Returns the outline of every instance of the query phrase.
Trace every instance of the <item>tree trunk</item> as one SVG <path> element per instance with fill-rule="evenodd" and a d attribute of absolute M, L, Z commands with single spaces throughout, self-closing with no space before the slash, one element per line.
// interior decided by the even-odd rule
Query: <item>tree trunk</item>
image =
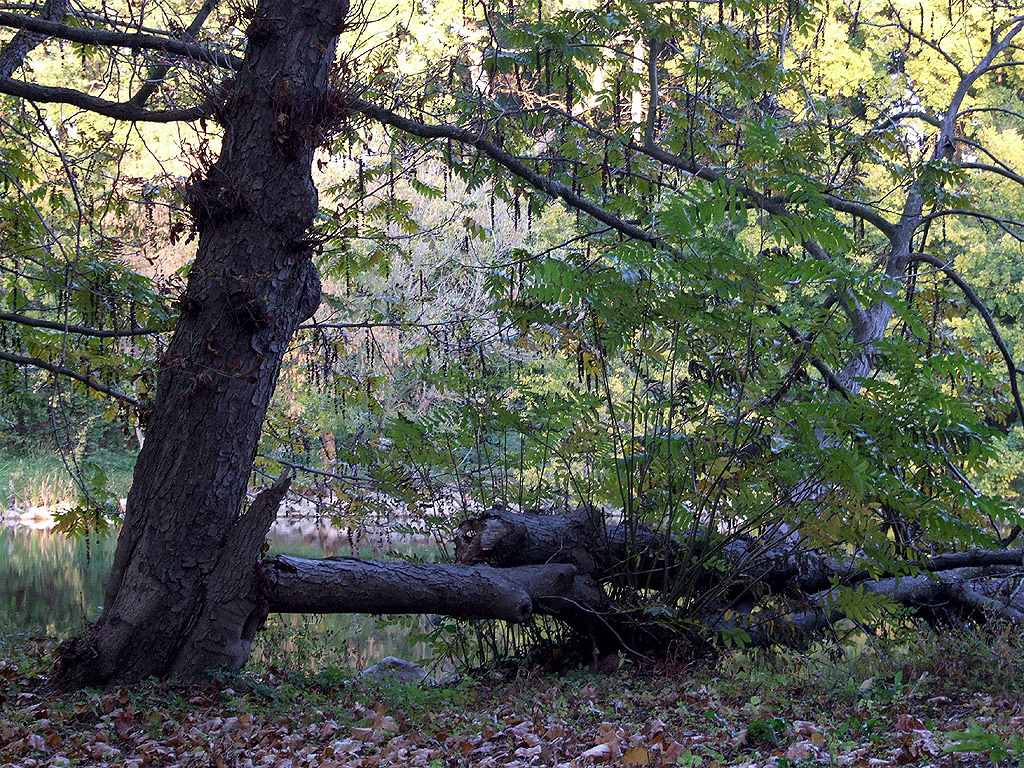
<path fill-rule="evenodd" d="M 211 667 L 242 665 L 263 608 L 256 592 L 255 564 L 276 504 L 288 486 L 284 480 L 240 515 L 262 425 L 290 337 L 319 304 L 320 288 L 307 235 L 318 203 L 311 175 L 313 153 L 321 139 L 336 40 L 348 12 L 346 1 L 260 0 L 247 33 L 249 41 L 245 60 L 218 118 L 225 128 L 220 157 L 189 189 L 187 197 L 199 238 L 198 253 L 179 303 L 180 321 L 161 367 L 144 445 L 138 460 L 101 620 L 88 635 L 65 648 L 58 669 L 58 683 L 69 686 L 121 683 L 156 676 L 192 677 Z"/>

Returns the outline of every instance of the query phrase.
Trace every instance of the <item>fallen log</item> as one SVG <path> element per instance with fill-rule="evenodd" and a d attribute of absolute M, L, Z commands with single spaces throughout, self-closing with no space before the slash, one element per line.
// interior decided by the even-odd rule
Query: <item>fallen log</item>
<path fill-rule="evenodd" d="M 593 507 L 582 507 L 569 514 L 518 513 L 496 507 L 463 522 L 455 531 L 455 558 L 457 563 L 470 564 L 486 563 L 498 567 L 545 563 L 570 563 L 597 580 L 606 581 L 624 573 L 633 584 L 650 589 L 670 589 L 687 569 L 704 589 L 723 579 L 723 565 L 737 581 L 762 583 L 777 593 L 797 586 L 807 592 L 826 588 L 838 574 L 851 575 L 860 569 L 769 536 L 762 539 L 746 536 L 719 537 L 715 541 L 701 531 L 688 539 L 656 531 L 641 523 L 610 523 Z"/>
<path fill-rule="evenodd" d="M 570 564 L 533 565 L 499 569 L 488 565 L 433 564 L 404 562 L 385 562 L 346 557 L 311 560 L 281 555 L 262 562 L 259 567 L 269 611 L 305 613 L 439 614 L 468 619 L 495 619 L 521 624 L 536 613 L 558 616 L 572 623 L 590 620 L 608 610 L 608 602 L 602 591 L 577 574 L 577 568 Z"/>
<path fill-rule="evenodd" d="M 997 617 L 1008 622 L 1024 626 L 1024 599 L 1012 593 L 999 594 L 1010 579 L 1022 577 L 1022 571 L 1018 568 L 1000 565 L 951 569 L 939 574 L 925 573 L 909 576 L 865 580 L 856 587 L 872 595 L 885 597 L 922 615 L 946 618 L 953 616 L 978 619 Z M 838 587 L 810 596 L 806 609 L 790 611 L 767 611 L 756 614 L 750 613 L 720 619 L 712 625 L 715 631 L 725 633 L 742 629 L 750 645 L 800 644 L 821 631 L 830 628 L 846 617 L 840 606 Z"/>
<path fill-rule="evenodd" d="M 887 598 L 933 620 L 942 617 L 998 618 L 1024 625 L 1024 598 L 1017 586 L 1024 573 L 1021 550 L 973 550 L 894 564 L 895 573 L 868 573 L 854 556 L 845 559 L 801 547 L 799 542 L 767 536 L 696 534 L 688 539 L 657 532 L 641 524 L 610 523 L 593 507 L 566 514 L 532 514 L 493 509 L 462 523 L 455 534 L 456 564 L 385 562 L 345 557 L 311 560 L 279 555 L 258 565 L 261 595 L 269 612 L 354 612 L 378 614 L 423 613 L 520 623 L 538 615 L 556 616 L 589 642 L 595 657 L 615 650 L 653 651 L 683 624 L 702 637 L 742 630 L 753 645 L 800 644 L 844 618 L 844 588 Z M 677 579 L 687 579 L 689 597 L 679 598 Z"/>
<path fill-rule="evenodd" d="M 596 509 L 584 507 L 567 514 L 516 513 L 496 507 L 461 523 L 455 534 L 455 561 L 465 564 L 485 563 L 502 568 L 535 563 L 571 563 L 582 573 L 603 581 L 612 577 L 617 563 L 628 562 L 632 573 L 651 577 L 641 582 L 644 589 L 665 587 L 683 569 L 698 569 L 705 583 L 711 574 L 748 583 L 757 583 L 774 594 L 796 590 L 812 594 L 836 584 L 855 585 L 872 578 L 854 559 L 843 560 L 793 541 L 779 540 L 774 536 L 722 535 L 714 539 L 703 534 L 687 539 L 657 531 L 642 524 L 607 523 Z M 891 576 L 922 571 L 935 573 L 969 567 L 1024 566 L 1024 550 L 993 550 L 973 549 L 900 562 Z"/>
<path fill-rule="evenodd" d="M 644 603 L 642 592 L 664 590 L 670 602 L 677 579 L 688 579 L 691 589 L 714 597 L 702 606 L 705 615 L 684 617 L 701 622 L 709 632 L 747 628 L 753 643 L 785 642 L 821 630 L 843 616 L 836 599 L 840 588 L 855 588 L 896 601 L 928 618 L 969 614 L 994 617 L 1024 625 L 1024 596 L 1014 589 L 1014 579 L 1024 577 L 1024 553 L 1020 550 L 973 550 L 940 554 L 911 561 L 898 562 L 891 573 L 872 574 L 853 557 L 842 559 L 778 537 L 694 535 L 688 539 L 658 532 L 640 524 L 609 523 L 591 507 L 563 515 L 529 514 L 495 508 L 462 523 L 456 531 L 456 559 L 462 563 L 487 563 L 504 568 L 530 563 L 572 563 L 600 584 L 615 584 L 621 595 L 621 575 L 631 576 L 638 606 Z M 610 622 L 634 621 L 643 611 L 631 611 L 606 620 Z M 672 603 L 659 612 L 664 616 L 676 607 Z M 620 626 L 615 634 L 629 634 Z"/>

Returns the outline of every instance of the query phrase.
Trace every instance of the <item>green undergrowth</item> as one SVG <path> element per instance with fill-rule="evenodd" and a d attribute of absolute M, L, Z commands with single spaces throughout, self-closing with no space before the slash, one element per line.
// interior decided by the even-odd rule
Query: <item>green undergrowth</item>
<path fill-rule="evenodd" d="M 930 628 L 915 625 L 907 628 L 896 638 L 874 637 L 848 646 L 820 645 L 803 652 L 789 650 L 737 651 L 721 657 L 715 674 L 716 685 L 724 692 L 738 697 L 755 695 L 772 704 L 783 705 L 794 690 L 799 691 L 802 702 L 823 706 L 838 704 L 848 705 L 866 701 L 884 704 L 905 699 L 963 696 L 979 690 L 995 696 L 1014 695 L 1024 684 L 1024 638 L 1019 627 L 1008 625 L 983 630 L 972 626 L 957 628 Z"/>

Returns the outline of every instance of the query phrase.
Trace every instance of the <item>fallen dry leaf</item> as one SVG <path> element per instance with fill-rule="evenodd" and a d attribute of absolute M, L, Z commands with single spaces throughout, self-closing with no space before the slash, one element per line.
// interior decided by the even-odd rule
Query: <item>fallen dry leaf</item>
<path fill-rule="evenodd" d="M 646 766 L 650 764 L 651 760 L 649 751 L 646 747 L 640 746 L 635 746 L 626 750 L 622 755 L 621 760 L 621 764 L 625 766 Z"/>

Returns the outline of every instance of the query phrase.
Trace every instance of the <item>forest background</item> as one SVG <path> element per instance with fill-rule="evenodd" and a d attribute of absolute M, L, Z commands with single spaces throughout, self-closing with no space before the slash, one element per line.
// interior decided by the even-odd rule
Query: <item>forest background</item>
<path fill-rule="evenodd" d="M 1016 357 L 1021 263 L 1019 77 L 1014 60 L 1020 17 L 1013 5 L 722 3 L 490 6 L 457 3 L 356 9 L 334 74 L 346 94 L 315 163 L 321 202 L 307 243 L 323 281 L 323 303 L 294 337 L 259 441 L 253 484 L 286 468 L 299 471 L 296 491 L 319 497 L 344 522 L 376 510 L 380 492 L 410 505 L 444 536 L 468 509 L 605 507 L 644 527 L 676 536 L 798 536 L 814 551 L 844 553 L 878 576 L 964 547 L 1006 549 L 1019 533 L 1021 466 Z M 146 78 L 129 52 L 66 33 L 43 43 L 20 70 L 28 82 L 77 90 L 82 98 L 6 84 L 3 160 L 3 441 L 12 477 L 56 453 L 74 481 L 75 503 L 60 515 L 63 530 L 93 530 L 113 520 L 135 449 L 142 443 L 158 370 L 168 367 L 168 335 L 191 305 L 185 292 L 197 229 L 244 200 L 203 200 L 195 191 L 221 147 L 211 108 L 231 90 L 192 50 L 186 66 Z M 687 574 L 666 593 L 642 588 L 641 611 L 670 623 L 723 611 Z M 71 9 L 75 25 L 181 29 L 182 8 Z M 244 5 L 210 8 L 203 45 L 228 52 L 259 36 Z M 873 622 L 893 617 L 894 603 L 851 588 L 833 596 L 846 616 Z M 167 109 L 117 114 L 140 90 Z M 748 642 L 750 631 L 717 624 L 717 639 Z M 238 312 L 260 325 L 259 308 L 239 299 Z M 282 111 L 280 144 L 287 144 L 289 115 Z"/>
<path fill-rule="evenodd" d="M 721 656 L 740 688 L 626 691 L 606 700 L 588 680 L 514 689 L 461 731 L 438 724 L 416 764 L 463 754 L 464 761 L 619 760 L 638 765 L 755 759 L 780 764 L 932 761 L 944 747 L 988 752 L 992 762 L 1024 756 L 1022 714 L 1008 704 L 1020 681 L 1022 406 L 1017 385 L 1022 258 L 1021 9 L 1015 2 L 785 2 L 427 3 L 349 8 L 302 3 L 108 3 L 98 8 L 52 0 L 43 6 L 5 5 L 0 108 L 0 399 L 7 507 L 70 499 L 57 515 L 62 531 L 83 533 L 117 525 L 136 452 L 142 449 L 103 620 L 34 669 L 35 644 L 0 661 L 0 757 L 65 753 L 95 763 L 161 749 L 206 755 L 295 754 L 294 726 L 322 764 L 410 760 L 412 724 L 389 714 L 442 709 L 462 694 L 379 694 L 371 706 L 325 671 L 297 694 L 271 672 L 261 679 L 225 676 L 184 703 L 133 702 L 137 689 L 36 700 L 50 674 L 67 687 L 193 676 L 213 657 L 244 665 L 249 647 L 220 640 L 222 605 L 251 605 L 221 564 L 252 563 L 262 541 L 235 537 L 286 483 L 347 526 L 380 516 L 384 497 L 409 505 L 396 527 L 424 526 L 447 545 L 463 517 L 491 508 L 477 533 L 517 520 L 515 509 L 551 512 L 528 520 L 578 534 L 601 590 L 583 612 L 555 610 L 504 641 L 528 638 L 551 664 L 574 634 L 597 668 L 613 672 L 662 651 L 670 670 L 713 647 L 807 645 L 809 636 L 877 642 L 861 656 L 831 643 L 816 659 L 868 661 L 817 707 L 826 719 L 839 698 L 855 707 L 844 720 L 809 722 L 798 709 L 816 682 L 754 673 L 757 653 Z M 279 189 L 309 188 L 296 157 L 312 166 L 319 197 L 308 218 L 234 234 L 268 276 L 209 244 L 248 216 Z M 295 49 L 322 59 L 313 100 L 293 59 L 260 56 L 315 16 L 316 45 Z M 270 406 L 204 408 L 224 391 L 273 390 L 272 352 L 283 359 Z M 230 171 L 240 159 L 284 169 L 257 199 Z M 234 408 L 253 441 L 207 428 Z M 278 287 L 312 264 L 291 309 Z M 564 575 L 585 570 L 579 552 L 549 565 Z M 255 570 L 279 577 L 298 562 L 268 559 Z M 924 649 L 908 663 L 885 656 L 894 645 Z M 280 712 L 283 698 L 311 696 L 301 714 Z M 256 609 L 228 628 L 250 641 Z M 238 150 L 253 135 L 267 139 L 262 157 Z M 224 362 L 234 338 L 253 366 Z M 983 640 L 951 627 L 988 623 Z M 272 121 L 238 120 L 263 104 Z M 547 553 L 532 539 L 510 556 Z M 245 492 L 283 478 L 249 505 Z M 518 700 L 542 702 L 534 713 L 512 712 Z M 195 331 L 211 314 L 221 335 Z M 953 670 L 949 652 L 978 663 Z M 965 692 L 991 690 L 964 710 Z M 176 604 L 157 587 L 182 585 Z M 251 88 L 269 63 L 269 87 Z M 599 509 L 598 539 L 585 536 Z"/>

